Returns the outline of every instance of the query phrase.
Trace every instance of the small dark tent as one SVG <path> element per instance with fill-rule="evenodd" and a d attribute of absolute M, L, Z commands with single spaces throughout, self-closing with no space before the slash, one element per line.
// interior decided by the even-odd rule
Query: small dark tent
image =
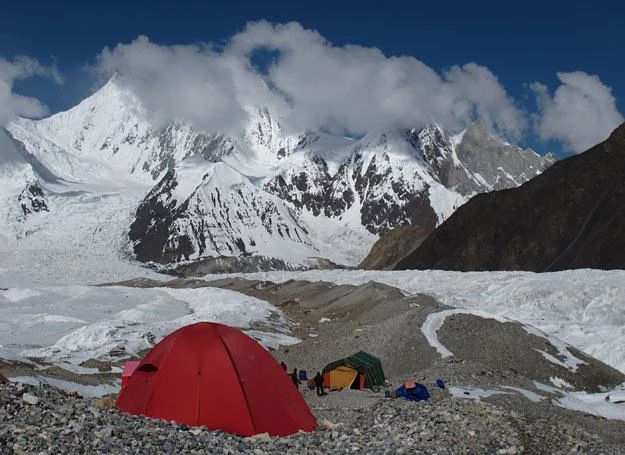
<path fill-rule="evenodd" d="M 385 378 L 380 359 L 363 351 L 360 351 L 352 355 L 343 359 L 332 362 L 325 366 L 323 370 L 324 386 L 328 388 L 352 388 L 356 389 L 369 388 L 376 388 L 384 384 Z"/>
<path fill-rule="evenodd" d="M 174 421 L 194 426 L 206 425 L 211 430 L 220 430 L 246 436 L 267 432 L 271 436 L 286 436 L 302 430 L 313 431 L 316 427 L 316 421 L 302 396 L 271 354 L 257 342 L 237 329 L 216 323 L 200 322 L 180 329 L 167 336 L 151 350 L 128 379 L 117 400 L 116 407 L 124 412 Z"/>

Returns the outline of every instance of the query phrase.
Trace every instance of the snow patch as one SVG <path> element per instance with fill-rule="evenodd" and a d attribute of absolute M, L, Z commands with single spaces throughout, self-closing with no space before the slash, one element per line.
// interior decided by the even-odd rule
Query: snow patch
<path fill-rule="evenodd" d="M 27 299 L 31 297 L 35 297 L 38 295 L 35 290 L 24 288 L 12 288 L 4 291 L 0 291 L 2 297 L 9 301 L 15 303 Z"/>
<path fill-rule="evenodd" d="M 91 358 L 115 358 L 116 353 L 131 356 L 151 347 L 172 331 L 189 324 L 201 321 L 219 322 L 246 330 L 267 347 L 292 344 L 299 340 L 291 336 L 291 323 L 287 321 L 281 310 L 264 301 L 235 292 L 214 288 L 179 289 L 161 288 L 130 288 L 118 286 L 102 287 L 79 286 L 34 288 L 27 305 L 16 306 L 13 302 L 0 299 L 0 313 L 4 316 L 0 323 L 0 343 L 11 348 L 18 356 L 44 357 L 54 362 L 77 365 Z M 251 329 L 254 322 L 261 322 L 269 328 L 264 331 Z M 24 331 L 27 323 L 31 330 Z"/>
<path fill-rule="evenodd" d="M 563 391 L 560 385 L 556 388 L 535 381 L 534 384 L 539 389 L 559 396 L 551 401 L 558 406 L 567 409 L 584 412 L 609 419 L 620 420 L 625 420 L 625 402 L 621 402 L 618 397 L 625 397 L 625 384 L 620 385 L 611 391 L 595 393 Z M 562 384 L 558 378 L 550 378 L 555 379 L 558 384 Z"/>
<path fill-rule="evenodd" d="M 438 224 L 440 224 L 444 221 L 460 206 L 464 204 L 467 200 L 466 198 L 455 192 L 448 189 L 442 185 L 435 183 L 429 187 L 429 197 L 430 203 L 437 216 Z"/>
<path fill-rule="evenodd" d="M 570 389 L 574 389 L 574 387 L 566 381 L 565 380 L 558 377 L 550 377 L 550 382 L 559 389 L 566 388 Z"/>
<path fill-rule="evenodd" d="M 18 376 L 10 378 L 11 382 L 35 385 L 36 386 L 40 386 L 43 384 L 47 384 L 51 386 L 64 391 L 68 393 L 75 392 L 84 397 L 100 397 L 109 394 L 115 394 L 119 392 L 121 381 L 117 381 L 113 384 L 103 384 L 95 386 L 81 384 L 69 381 L 49 377 L 37 376 Z"/>
<path fill-rule="evenodd" d="M 527 333 L 543 338 L 547 339 L 551 345 L 555 347 L 558 351 L 558 355 L 562 356 L 565 360 L 563 361 L 544 351 L 536 349 L 542 355 L 551 362 L 569 370 L 575 372 L 580 364 L 586 364 L 586 362 L 572 355 L 569 349 L 571 347 L 561 340 L 553 336 L 548 335 L 532 326 L 524 325 L 524 328 Z"/>
<path fill-rule="evenodd" d="M 538 394 L 534 392 L 524 389 L 511 386 L 499 386 L 502 388 L 513 390 L 518 392 L 526 398 L 530 400 L 530 401 L 537 402 L 542 401 L 545 397 Z"/>
<path fill-rule="evenodd" d="M 1 360 L 13 363 L 14 362 L 22 363 L 31 365 L 35 364 L 25 357 L 19 355 L 13 351 L 4 347 L 4 346 L 0 345 L 0 360 Z"/>

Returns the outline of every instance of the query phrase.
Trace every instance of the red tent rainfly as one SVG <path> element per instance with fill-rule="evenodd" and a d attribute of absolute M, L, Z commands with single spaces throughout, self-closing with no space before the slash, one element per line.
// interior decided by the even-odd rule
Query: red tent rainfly
<path fill-rule="evenodd" d="M 126 361 L 123 368 L 122 375 L 122 389 L 127 383 L 128 379 L 134 372 L 139 365 L 141 361 Z"/>
<path fill-rule="evenodd" d="M 221 430 L 245 436 L 266 432 L 273 436 L 287 436 L 300 430 L 313 431 L 316 427 L 316 421 L 304 399 L 272 355 L 256 341 L 237 329 L 217 323 L 201 322 L 177 330 L 166 337 L 151 350 L 138 366 L 121 391 L 116 404 L 117 408 L 124 412 L 174 421 L 194 426 L 206 425 L 211 430 Z"/>

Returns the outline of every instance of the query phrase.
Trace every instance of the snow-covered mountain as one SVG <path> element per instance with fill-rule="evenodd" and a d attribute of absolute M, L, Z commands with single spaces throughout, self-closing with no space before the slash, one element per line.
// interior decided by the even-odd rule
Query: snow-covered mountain
<path fill-rule="evenodd" d="M 529 149 L 524 151 L 487 132 L 478 121 L 454 137 L 433 123 L 422 129 L 373 131 L 358 140 L 312 131 L 297 133 L 285 131 L 279 119 L 266 108 L 249 107 L 249 125 L 239 133 L 229 135 L 198 131 L 182 121 L 154 128 L 136 97 L 114 79 L 74 108 L 42 120 L 19 119 L 9 124 L 0 139 L 0 169 L 4 183 L 0 208 L 4 233 L 12 239 L 11 248 L 42 246 L 50 249 L 70 248 L 76 234 L 89 233 L 93 248 L 110 250 L 111 239 L 115 239 L 115 254 L 126 253 L 128 244 L 138 260 L 165 264 L 225 256 L 260 256 L 280 259 L 296 266 L 313 257 L 326 258 L 337 263 L 355 264 L 363 258 L 379 234 L 400 225 L 413 224 L 432 230 L 475 193 L 520 185 L 555 162 L 552 156 L 541 157 Z"/>
<path fill-rule="evenodd" d="M 418 225 L 431 229 L 442 222 L 460 205 L 475 193 L 516 186 L 537 175 L 555 160 L 550 156 L 542 158 L 530 150 L 523 151 L 487 133 L 479 123 L 471 124 L 462 134 L 450 138 L 441 127 L 432 124 L 421 130 L 402 130 L 374 132 L 347 146 L 335 170 L 318 154 L 310 153 L 304 163 L 287 166 L 285 171 L 265 184 L 265 188 L 298 207 L 306 209 L 314 214 L 322 213 L 329 217 L 341 217 L 354 206 L 361 217 L 355 221 L 377 236 L 399 225 Z M 303 158 L 299 155 L 292 162 Z"/>
<path fill-rule="evenodd" d="M 52 171 L 69 181 L 85 181 L 104 178 L 131 177 L 135 180 L 147 183 L 160 178 L 167 170 L 191 155 L 200 154 L 206 161 L 215 161 L 222 155 L 232 150 L 232 144 L 220 134 L 202 134 L 187 125 L 175 123 L 156 130 L 152 128 L 137 98 L 113 79 L 98 91 L 75 107 L 42 120 L 35 121 L 22 119 L 13 122 L 7 127 L 14 139 L 22 143 L 28 152 Z"/>
<path fill-rule="evenodd" d="M 190 159 L 183 162 L 176 170 L 172 169 L 152 190 L 138 208 L 136 218 L 130 228 L 130 239 L 134 242 L 137 259 L 144 261 L 163 256 L 168 263 L 204 257 L 251 255 L 290 257 L 300 261 L 315 255 L 315 248 L 305 228 L 300 225 L 296 213 L 277 197 L 258 189 L 239 173 L 225 163 L 203 163 Z"/>

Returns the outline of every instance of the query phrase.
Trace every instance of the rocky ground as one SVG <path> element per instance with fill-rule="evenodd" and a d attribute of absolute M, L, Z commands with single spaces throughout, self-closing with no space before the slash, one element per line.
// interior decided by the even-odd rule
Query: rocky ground
<path fill-rule="evenodd" d="M 279 438 L 260 436 L 249 438 L 140 417 L 129 416 L 112 409 L 114 398 L 97 399 L 73 397 L 47 386 L 38 387 L 11 383 L 0 385 L 0 455 L 14 453 L 158 453 L 315 454 L 367 453 L 478 454 L 555 454 L 574 453 L 597 454 L 625 453 L 625 423 L 569 410 L 554 405 L 560 394 L 537 389 L 536 382 L 548 383 L 551 376 L 563 378 L 578 390 L 592 391 L 622 383 L 624 375 L 570 347 L 570 351 L 587 362 L 574 373 L 545 360 L 536 348 L 558 355 L 544 337 L 529 334 L 517 323 L 503 323 L 470 315 L 450 315 L 438 332 L 440 341 L 455 354 L 444 359 L 425 339 L 420 329 L 428 314 L 447 309 L 429 295 L 405 296 L 396 289 L 373 282 L 360 286 L 337 286 L 326 283 L 287 282 L 281 285 L 241 280 L 221 280 L 210 285 L 225 287 L 266 299 L 281 308 L 297 325 L 296 334 L 303 342 L 274 352 L 275 357 L 293 367 L 308 370 L 311 375 L 329 362 L 363 349 L 381 357 L 391 391 L 404 379 L 416 380 L 428 386 L 432 399 L 416 403 L 399 398 L 385 398 L 384 391 L 331 391 L 321 398 L 303 386 L 301 391 L 319 422 L 318 431 Z M 449 393 L 451 387 L 506 390 L 510 393 L 477 400 L 475 396 Z M 8 376 L 27 374 L 28 365 L 0 365 L 0 372 Z M 106 371 L 107 362 L 95 362 L 103 370 L 102 375 L 89 375 L 84 381 L 110 381 L 112 373 Z M 200 280 L 174 280 L 167 285 L 178 287 L 207 286 Z M 507 386 L 535 393 L 540 398 L 533 401 Z M 50 369 L 55 376 L 78 382 L 81 378 Z M 433 384 L 441 377 L 448 386 L 444 391 Z M 143 281 L 141 286 L 157 285 Z"/>
<path fill-rule="evenodd" d="M 289 437 L 273 438 L 262 435 L 248 438 L 169 422 L 122 414 L 110 408 L 110 401 L 69 397 L 49 387 L 10 384 L 0 386 L 0 454 L 162 453 L 210 453 L 259 455 L 266 454 L 346 454 L 350 453 L 393 454 L 407 453 L 422 454 L 566 454 L 570 453 L 611 454 L 625 453 L 624 442 L 587 431 L 576 422 L 537 415 L 525 415 L 486 403 L 454 398 L 442 391 L 435 391 L 432 400 L 415 403 L 400 399 L 386 399 L 380 394 L 357 391 L 332 392 L 318 399 L 311 391 L 303 391 L 319 421 L 319 429 L 311 433 L 300 433 Z"/>

